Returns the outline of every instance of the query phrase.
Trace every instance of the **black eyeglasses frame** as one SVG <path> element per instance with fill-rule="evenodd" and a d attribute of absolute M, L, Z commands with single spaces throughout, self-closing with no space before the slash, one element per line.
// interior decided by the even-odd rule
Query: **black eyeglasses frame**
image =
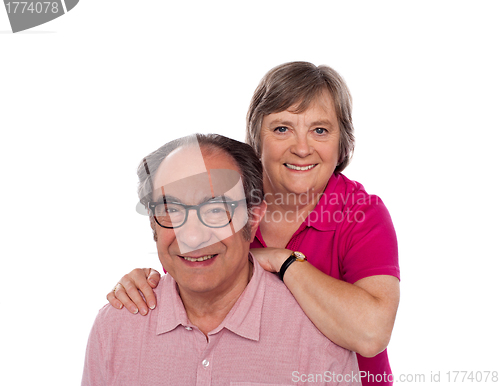
<path fill-rule="evenodd" d="M 196 210 L 198 218 L 202 224 L 210 228 L 216 229 L 225 227 L 231 223 L 236 209 L 241 202 L 246 202 L 246 199 L 242 199 L 235 201 L 207 201 L 197 205 L 187 205 L 182 203 L 169 201 L 153 202 L 148 202 L 148 208 L 152 211 L 155 221 L 160 227 L 168 229 L 174 229 L 182 227 L 186 223 L 189 216 L 189 210 Z M 168 227 L 161 224 L 158 220 L 155 213 L 155 208 L 160 205 L 165 205 L 167 204 L 173 204 L 178 205 L 182 207 L 186 210 L 186 214 L 184 220 L 181 224 L 174 227 Z M 200 209 L 204 206 L 215 203 L 221 203 L 228 206 L 230 210 L 230 216 L 229 220 L 226 224 L 219 226 L 211 226 L 206 224 L 203 220 L 201 216 Z"/>

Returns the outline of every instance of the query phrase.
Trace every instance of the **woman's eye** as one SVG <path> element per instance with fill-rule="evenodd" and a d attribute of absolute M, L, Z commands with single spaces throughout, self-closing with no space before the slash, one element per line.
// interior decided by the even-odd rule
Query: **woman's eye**
<path fill-rule="evenodd" d="M 276 132 L 281 133 L 285 133 L 288 129 L 287 127 L 281 126 L 282 127 L 278 127 L 273 130 Z"/>
<path fill-rule="evenodd" d="M 326 129 L 322 128 L 316 128 L 315 130 L 316 134 L 324 134 L 328 131 Z"/>

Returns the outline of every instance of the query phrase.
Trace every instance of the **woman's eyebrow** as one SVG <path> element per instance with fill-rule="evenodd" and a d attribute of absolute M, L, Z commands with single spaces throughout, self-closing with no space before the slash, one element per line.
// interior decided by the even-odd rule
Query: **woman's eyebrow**
<path fill-rule="evenodd" d="M 288 126 L 292 126 L 295 124 L 294 123 L 288 120 L 275 119 L 268 124 L 271 126 L 277 124 L 279 124 Z M 325 120 L 321 120 L 315 121 L 310 124 L 310 126 L 333 126 L 332 122 L 330 120 L 326 119 Z"/>
<path fill-rule="evenodd" d="M 224 195 L 220 195 L 215 197 L 210 196 L 206 196 L 202 198 L 199 202 L 201 205 L 201 203 L 210 202 L 222 202 L 234 201 L 230 196 Z M 180 199 L 174 196 L 166 195 L 162 195 L 164 196 L 159 197 L 160 202 L 173 202 L 182 203 L 184 202 Z"/>
<path fill-rule="evenodd" d="M 316 121 L 312 123 L 311 122 L 311 126 L 333 126 L 331 121 L 329 120 L 318 120 L 320 121 Z"/>
<path fill-rule="evenodd" d="M 280 124 L 289 126 L 293 126 L 293 123 L 291 121 L 279 119 L 278 118 L 273 120 L 269 123 L 269 125 Z"/>

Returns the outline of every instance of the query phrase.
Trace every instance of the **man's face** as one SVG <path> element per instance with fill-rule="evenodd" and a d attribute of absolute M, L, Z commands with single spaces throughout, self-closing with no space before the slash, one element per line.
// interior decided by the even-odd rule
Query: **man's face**
<path fill-rule="evenodd" d="M 176 229 L 166 229 L 153 222 L 157 235 L 157 248 L 160 260 L 164 268 L 176 281 L 180 290 L 195 293 L 223 293 L 232 289 L 237 283 L 248 282 L 248 256 L 250 241 L 244 238 L 241 230 L 248 219 L 246 204 L 242 201 L 235 209 L 230 224 L 220 228 L 210 228 L 203 224 L 197 216 L 196 210 L 189 210 L 186 222 Z M 238 201 L 246 198 L 241 182 L 226 190 L 216 178 L 217 174 L 224 173 L 239 177 L 239 171 L 233 159 L 228 155 L 220 151 L 202 154 L 197 146 L 180 147 L 173 152 L 161 163 L 154 180 L 155 193 L 153 197 L 156 202 L 161 202 L 164 196 L 167 201 L 173 201 L 188 205 L 198 205 L 211 200 L 220 201 L 218 195 L 222 190 L 225 201 Z M 254 237 L 258 223 L 252 221 L 251 238 Z M 209 170 L 208 174 L 200 174 Z"/>

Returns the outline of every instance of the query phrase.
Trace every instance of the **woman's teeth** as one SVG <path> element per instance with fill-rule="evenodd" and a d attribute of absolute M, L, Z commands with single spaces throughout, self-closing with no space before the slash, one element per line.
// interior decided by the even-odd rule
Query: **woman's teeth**
<path fill-rule="evenodd" d="M 290 169 L 295 170 L 303 171 L 312 169 L 312 168 L 316 166 L 316 164 L 314 164 L 302 167 L 297 166 L 290 164 L 285 163 L 285 166 Z"/>
<path fill-rule="evenodd" d="M 199 262 L 207 260 L 212 258 L 216 255 L 208 255 L 198 258 L 194 258 L 183 256 L 182 256 L 185 260 L 193 262 Z"/>

